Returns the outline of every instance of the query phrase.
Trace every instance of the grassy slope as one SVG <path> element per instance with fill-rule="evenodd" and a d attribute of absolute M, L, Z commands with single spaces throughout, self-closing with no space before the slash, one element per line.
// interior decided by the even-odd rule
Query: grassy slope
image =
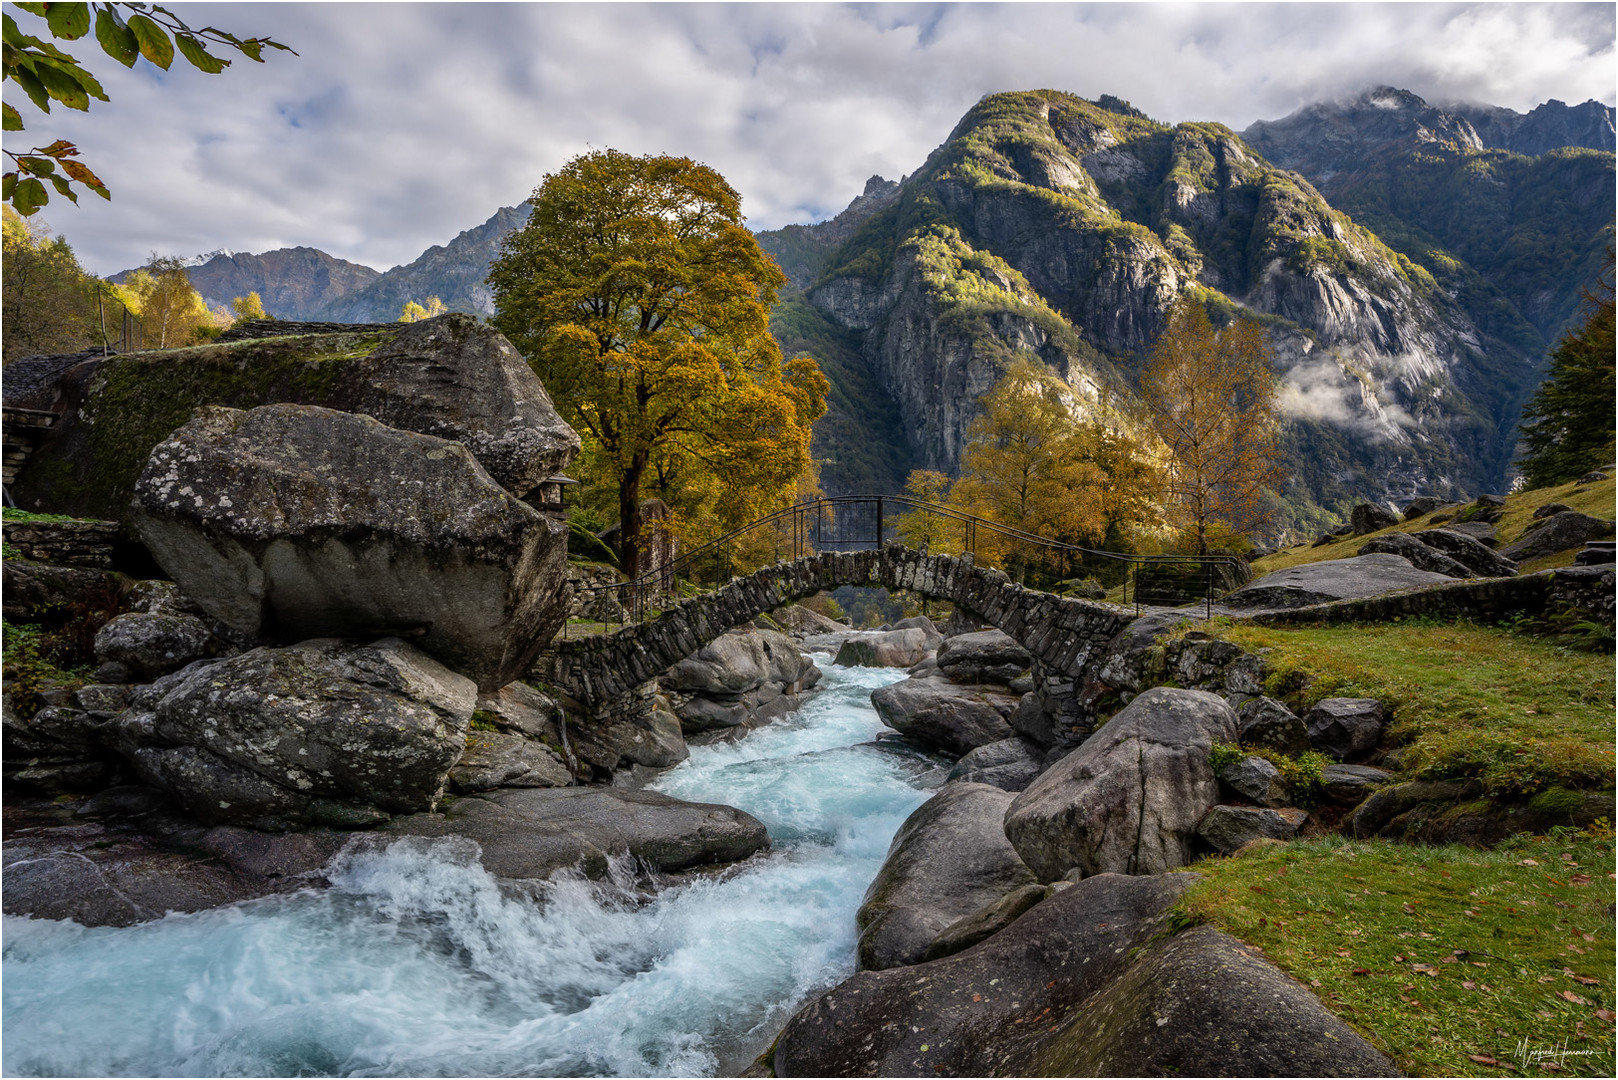
<path fill-rule="evenodd" d="M 1556 785 L 1585 789 L 1611 786 L 1614 779 L 1613 722 L 1614 676 L 1611 656 L 1575 651 L 1557 641 L 1508 628 L 1412 619 L 1406 622 L 1283 629 L 1237 624 L 1218 628 L 1218 634 L 1253 652 L 1264 647 L 1271 674 L 1267 690 L 1300 711 L 1327 697 L 1373 697 L 1390 712 L 1389 743 L 1403 747 L 1402 770 L 1408 778 L 1479 778 L 1492 796 L 1526 796 Z"/>
<path fill-rule="evenodd" d="M 1325 838 L 1269 848 L 1237 858 L 1209 858 L 1193 867 L 1205 877 L 1181 902 L 1188 920 L 1211 923 L 1264 951 L 1271 960 L 1315 990 L 1324 1004 L 1383 1048 L 1409 1075 L 1613 1075 L 1614 937 L 1612 916 L 1614 856 L 1611 829 L 1552 837 L 1520 837 L 1492 851 Z"/>
<path fill-rule="evenodd" d="M 1497 527 L 1501 548 L 1520 539 L 1536 508 L 1553 502 L 1559 502 L 1586 514 L 1607 519 L 1615 518 L 1615 494 L 1618 490 L 1618 480 L 1610 479 L 1580 487 L 1572 483 L 1507 495 L 1504 514 Z M 1354 557 L 1365 543 L 1373 537 L 1396 531 L 1414 532 L 1437 527 L 1431 519 L 1436 515 L 1455 514 L 1462 508 L 1458 505 L 1443 508 L 1431 514 L 1364 536 L 1348 536 L 1317 548 L 1306 543 L 1288 548 L 1253 562 L 1254 575 L 1259 576 L 1289 567 L 1328 560 Z M 1565 553 L 1530 562 L 1521 568 L 1527 571 L 1572 564 L 1572 549 Z"/>

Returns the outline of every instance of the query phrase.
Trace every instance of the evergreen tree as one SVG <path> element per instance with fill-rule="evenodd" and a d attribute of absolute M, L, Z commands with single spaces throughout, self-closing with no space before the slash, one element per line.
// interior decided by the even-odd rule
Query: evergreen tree
<path fill-rule="evenodd" d="M 1610 463 L 1614 455 L 1615 421 L 1615 313 L 1612 260 L 1609 254 L 1608 268 L 1595 293 L 1586 293 L 1589 315 L 1581 327 L 1566 334 L 1551 355 L 1550 373 L 1524 408 L 1521 429 L 1526 450 L 1520 464 L 1527 488 L 1547 487 L 1574 480 L 1597 466 Z"/>

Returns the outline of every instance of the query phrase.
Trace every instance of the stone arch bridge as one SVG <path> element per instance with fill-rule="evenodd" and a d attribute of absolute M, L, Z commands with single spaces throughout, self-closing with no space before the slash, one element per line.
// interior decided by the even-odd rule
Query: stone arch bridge
<path fill-rule="evenodd" d="M 930 555 L 901 545 L 889 545 L 879 550 L 822 553 L 768 566 L 703 595 L 676 602 L 655 619 L 608 634 L 552 643 L 546 681 L 594 714 L 616 710 L 619 702 L 638 712 L 642 686 L 727 631 L 763 613 L 820 591 L 846 585 L 904 590 L 947 601 L 1009 634 L 1031 653 L 1046 676 L 1081 684 L 1108 644 L 1135 616 L 1133 609 L 1061 596 L 1020 586 L 999 570 L 977 567 L 970 556 Z"/>

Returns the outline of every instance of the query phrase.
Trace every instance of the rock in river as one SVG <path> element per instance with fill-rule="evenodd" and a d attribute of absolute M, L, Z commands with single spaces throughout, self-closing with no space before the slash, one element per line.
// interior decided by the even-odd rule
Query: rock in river
<path fill-rule="evenodd" d="M 1197 823 L 1218 800 L 1218 781 L 1208 760 L 1213 744 L 1235 742 L 1238 729 L 1237 716 L 1223 700 L 1208 692 L 1158 687 L 1142 693 L 1074 751 L 1049 768 L 1012 803 L 1005 820 L 1006 833 L 1020 855 L 1042 881 L 1054 881 L 1076 866 L 1087 876 L 1104 873 L 1155 874 L 1188 864 Z"/>
<path fill-rule="evenodd" d="M 958 919 L 968 916 L 1020 887 L 1036 883 L 1033 875 L 1006 839 L 1002 821 L 1013 794 L 988 785 L 951 782 L 909 816 L 895 836 L 885 862 L 869 888 L 855 922 L 860 931 L 858 958 L 861 969 L 876 970 L 919 962 L 935 937 Z"/>
<path fill-rule="evenodd" d="M 956 955 L 911 967 L 859 972 L 805 1007 L 786 1024 L 770 1061 L 777 1076 L 1396 1076 L 1394 1064 L 1324 1008 L 1307 989 L 1231 938 L 1207 926 L 1161 936 L 1164 917 L 1195 875 L 1173 874 L 1137 878 L 1105 873 L 1078 883 L 1044 900 L 999 933 Z"/>
<path fill-rule="evenodd" d="M 374 823 L 389 814 L 428 810 L 441 795 L 448 770 L 459 760 L 477 696 L 475 685 L 405 642 L 392 638 L 361 646 L 318 638 L 289 648 L 260 648 L 224 661 L 196 664 L 152 685 L 117 722 L 120 746 L 149 784 L 165 789 L 206 824 L 240 824 L 271 831 L 316 824 L 355 826 Z"/>
<path fill-rule="evenodd" d="M 154 450 L 137 485 L 133 513 L 143 541 L 188 597 L 233 629 L 289 643 L 314 637 L 404 637 L 486 689 L 497 688 L 524 673 L 566 615 L 566 528 L 522 503 L 491 480 L 464 445 L 383 426 L 370 418 L 309 406 L 273 405 L 246 411 L 208 407 Z"/>
<path fill-rule="evenodd" d="M 940 675 L 934 674 L 911 678 L 876 690 L 872 695 L 872 703 L 885 724 L 921 745 L 959 755 L 988 744 L 1012 738 L 1016 735 L 1006 719 L 1020 702 L 1020 696 L 992 686 L 970 687 L 958 684 Z"/>

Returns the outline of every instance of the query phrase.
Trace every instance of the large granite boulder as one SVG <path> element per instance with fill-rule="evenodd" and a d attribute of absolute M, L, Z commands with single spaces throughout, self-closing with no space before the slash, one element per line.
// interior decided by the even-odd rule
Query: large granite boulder
<path fill-rule="evenodd" d="M 1086 876 L 1104 873 L 1154 874 L 1189 864 L 1196 825 L 1218 800 L 1219 784 L 1208 758 L 1214 744 L 1237 741 L 1238 717 L 1223 700 L 1208 692 L 1158 687 L 1143 692 L 1074 751 L 1049 768 L 1013 802 L 1005 817 L 1005 830 L 1017 852 L 1042 881 L 1053 881 L 1077 866 Z"/>
<path fill-rule="evenodd" d="M 372 417 L 389 426 L 458 441 L 467 446 L 495 481 L 517 496 L 564 468 L 579 451 L 578 436 L 557 416 L 539 380 L 505 339 L 470 315 L 454 314 L 420 323 L 359 326 L 314 325 L 307 332 L 178 349 L 89 358 L 34 379 L 6 377 L 6 403 L 60 414 L 9 489 L 23 507 L 127 522 L 134 485 L 151 451 L 203 406 L 224 406 L 245 409 L 276 403 L 314 405 Z"/>
<path fill-rule="evenodd" d="M 392 814 L 429 810 L 442 794 L 448 770 L 458 762 L 477 698 L 476 685 L 406 642 L 387 638 L 368 645 L 352 645 L 333 639 L 315 639 L 287 648 L 260 648 L 230 659 L 195 664 L 147 687 L 117 721 L 120 746 L 146 782 L 165 790 L 206 824 L 237 824 L 273 831 L 313 824 L 352 826 L 373 824 Z"/>
<path fill-rule="evenodd" d="M 1288 806 L 1292 800 L 1291 786 L 1271 762 L 1259 756 L 1247 756 L 1225 766 L 1219 773 L 1220 780 L 1238 794 L 1261 807 L 1277 808 Z"/>
<path fill-rule="evenodd" d="M 810 657 L 800 652 L 793 640 L 780 632 L 744 626 L 729 631 L 672 667 L 658 680 L 683 733 L 689 737 L 709 733 L 734 734 L 736 729 L 757 726 L 794 710 L 802 703 L 802 695 L 820 680 L 821 672 Z"/>
<path fill-rule="evenodd" d="M 1474 576 L 1470 568 L 1433 547 L 1423 543 L 1408 533 L 1392 532 L 1369 540 L 1357 550 L 1359 555 L 1378 554 L 1393 554 L 1405 558 L 1417 569 L 1455 578 L 1468 578 Z"/>
<path fill-rule="evenodd" d="M 1414 534 L 1416 540 L 1449 556 L 1470 569 L 1477 577 L 1511 577 L 1517 574 L 1517 564 L 1502 554 L 1494 551 L 1473 537 L 1445 528 L 1420 531 Z"/>
<path fill-rule="evenodd" d="M 925 658 L 935 646 L 926 631 L 918 627 L 891 630 L 859 632 L 844 637 L 837 651 L 833 662 L 839 665 L 873 667 L 911 667 Z"/>
<path fill-rule="evenodd" d="M 802 1008 L 782 1030 L 769 1061 L 777 1076 L 1150 1076 L 1395 1075 L 1398 1070 L 1299 984 L 1235 940 L 1206 926 L 1167 936 L 1163 920 L 1195 875 L 1179 873 L 1140 878 L 1108 874 L 1088 878 L 1038 903 L 1000 932 L 963 952 L 914 967 L 860 972 Z"/>
<path fill-rule="evenodd" d="M 801 604 L 792 604 L 769 613 L 770 619 L 789 633 L 799 636 L 846 632 L 852 629 L 845 623 L 839 623 Z"/>
<path fill-rule="evenodd" d="M 980 746 L 1012 738 L 1017 734 L 1007 721 L 1021 700 L 1020 695 L 992 686 L 964 686 L 937 674 L 926 674 L 875 690 L 871 701 L 883 722 L 909 739 L 925 747 L 961 756 Z"/>
<path fill-rule="evenodd" d="M 523 674 L 566 616 L 566 528 L 513 497 L 458 443 L 389 428 L 368 417 L 308 406 L 273 405 L 246 411 L 208 407 L 154 450 L 137 485 L 134 518 L 144 543 L 189 599 L 238 632 L 289 642 L 320 636 L 363 638 L 400 635 L 485 688 L 495 688 Z"/>
<path fill-rule="evenodd" d="M 528 495 L 536 486 L 565 469 L 581 449 L 578 435 L 557 413 L 542 383 L 516 349 L 499 333 L 468 314 L 456 313 L 407 325 L 360 363 L 350 364 L 345 382 L 324 405 L 371 416 L 385 425 L 463 443 L 494 480 L 519 498 Z"/>
<path fill-rule="evenodd" d="M 690 757 L 682 728 L 682 721 L 670 710 L 660 706 L 652 694 L 651 707 L 625 710 L 600 710 L 595 716 L 587 716 L 583 709 L 575 709 L 576 720 L 569 727 L 572 751 L 583 764 L 594 767 L 599 777 L 629 766 L 639 765 L 651 768 L 667 768 Z"/>
<path fill-rule="evenodd" d="M 1518 541 L 1500 550 L 1499 555 L 1519 563 L 1581 546 L 1590 540 L 1612 536 L 1615 522 L 1569 510 L 1565 510 L 1541 519 Z"/>
<path fill-rule="evenodd" d="M 607 876 L 611 859 L 628 855 L 655 870 L 667 872 L 742 859 L 771 846 L 765 826 L 746 812 L 722 804 L 690 803 L 651 791 L 597 787 L 508 789 L 457 799 L 441 813 L 425 813 L 396 818 L 376 834 L 378 843 L 401 837 L 462 837 L 476 842 L 481 865 L 495 876 L 512 879 L 544 879 L 559 869 L 576 868 L 594 880 Z"/>
<path fill-rule="evenodd" d="M 939 646 L 936 659 L 939 671 L 952 681 L 965 684 L 1008 683 L 1030 668 L 1032 657 L 1028 650 L 1001 630 L 991 629 L 949 637 Z"/>
<path fill-rule="evenodd" d="M 1227 595 L 1223 602 L 1230 607 L 1292 608 L 1344 599 L 1361 599 L 1398 590 L 1451 581 L 1446 575 L 1416 569 L 1407 559 L 1395 554 L 1369 554 L 1347 559 L 1325 561 L 1291 567 L 1268 574 Z"/>
<path fill-rule="evenodd" d="M 971 783 L 950 783 L 910 815 L 894 837 L 885 862 L 868 889 L 855 921 L 859 930 L 858 959 L 861 970 L 877 970 L 920 962 L 931 943 L 943 929 L 1025 885 L 1035 884 L 1035 878 L 1008 841 L 1001 823 L 1014 795 L 995 787 Z"/>

